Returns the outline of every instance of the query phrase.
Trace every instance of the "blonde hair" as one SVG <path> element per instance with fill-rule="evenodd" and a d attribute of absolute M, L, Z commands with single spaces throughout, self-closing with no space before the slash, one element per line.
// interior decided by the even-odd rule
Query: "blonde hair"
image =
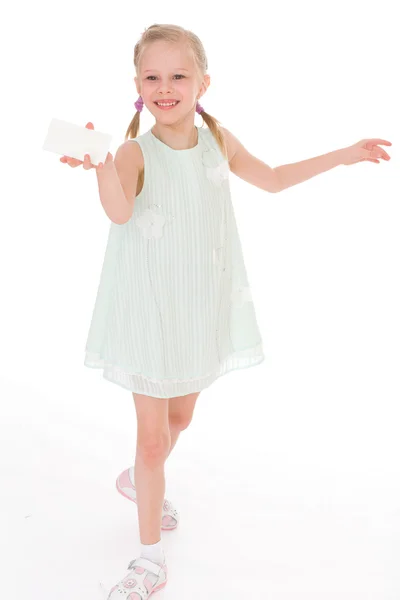
<path fill-rule="evenodd" d="M 203 78 L 208 68 L 208 64 L 207 59 L 203 45 L 199 38 L 194 33 L 179 26 L 171 24 L 153 24 L 143 32 L 139 40 L 134 47 L 134 64 L 137 74 L 139 74 L 141 58 L 145 49 L 153 42 L 161 40 L 173 43 L 185 42 L 188 48 L 194 59 L 196 68 Z M 204 110 L 200 113 L 218 144 L 223 155 L 227 158 L 227 151 L 225 139 L 220 127 L 220 122 L 214 117 Z M 125 141 L 137 137 L 140 126 L 140 112 L 137 111 L 129 125 L 125 135 Z"/>

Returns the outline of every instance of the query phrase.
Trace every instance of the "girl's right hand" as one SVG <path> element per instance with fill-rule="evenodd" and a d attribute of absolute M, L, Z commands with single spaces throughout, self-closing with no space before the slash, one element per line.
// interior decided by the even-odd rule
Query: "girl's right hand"
<path fill-rule="evenodd" d="M 60 162 L 67 164 L 71 167 L 76 167 L 82 165 L 85 170 L 89 170 L 92 168 L 96 169 L 97 172 L 102 170 L 104 167 L 103 163 L 99 163 L 97 166 L 92 164 L 90 160 L 90 156 L 85 154 L 84 161 L 79 160 L 68 156 L 63 156 L 60 158 Z M 113 161 L 112 153 L 108 152 L 105 163 L 106 166 Z M 94 130 L 94 125 L 90 122 L 85 125 L 86 128 Z"/>

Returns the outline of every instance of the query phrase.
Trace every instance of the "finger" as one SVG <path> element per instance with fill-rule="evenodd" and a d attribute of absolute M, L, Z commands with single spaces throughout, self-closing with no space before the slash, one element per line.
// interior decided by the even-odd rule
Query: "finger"
<path fill-rule="evenodd" d="M 93 167 L 92 166 L 89 154 L 85 154 L 84 157 L 83 168 L 86 170 L 88 170 Z"/>
<path fill-rule="evenodd" d="M 72 158 L 65 155 L 60 158 L 60 161 L 64 163 L 68 163 L 68 164 L 75 159 L 72 159 Z"/>
<path fill-rule="evenodd" d="M 380 156 L 384 159 L 386 160 L 390 160 L 390 157 L 386 151 L 381 148 L 378 148 L 380 152 Z"/>
<path fill-rule="evenodd" d="M 379 145 L 381 144 L 390 146 L 393 144 L 389 141 L 380 139 L 370 139 L 369 138 L 368 143 L 374 145 Z"/>
<path fill-rule="evenodd" d="M 386 151 L 378 146 L 373 146 L 370 150 L 370 156 L 376 157 L 377 158 L 381 158 L 386 160 L 390 160 L 390 156 L 386 153 Z"/>
<path fill-rule="evenodd" d="M 72 167 L 76 167 L 83 163 L 82 162 L 77 159 L 69 157 L 67 157 L 67 161 L 68 165 Z"/>

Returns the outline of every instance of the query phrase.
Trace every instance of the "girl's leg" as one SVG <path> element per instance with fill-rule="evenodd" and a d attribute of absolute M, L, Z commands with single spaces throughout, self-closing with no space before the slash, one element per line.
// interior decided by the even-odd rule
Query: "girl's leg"
<path fill-rule="evenodd" d="M 188 427 L 192 420 L 196 402 L 200 392 L 196 392 L 184 396 L 174 397 L 169 399 L 168 414 L 169 427 L 171 440 L 171 443 L 168 455 L 169 456 L 176 443 L 180 433 Z"/>
<path fill-rule="evenodd" d="M 139 520 L 140 539 L 142 544 L 150 545 L 160 541 L 160 532 L 165 489 L 165 481 L 164 466 L 171 444 L 168 417 L 168 398 L 154 398 L 149 396 L 133 393 L 137 417 L 137 440 L 135 466 L 135 481 Z"/>

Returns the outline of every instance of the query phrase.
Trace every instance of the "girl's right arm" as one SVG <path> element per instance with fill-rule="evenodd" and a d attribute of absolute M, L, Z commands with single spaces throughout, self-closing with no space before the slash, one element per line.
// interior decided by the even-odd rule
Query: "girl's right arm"
<path fill-rule="evenodd" d="M 103 207 L 108 217 L 116 224 L 124 224 L 131 218 L 136 195 L 136 191 L 139 172 L 137 145 L 126 141 L 117 150 L 114 161 L 106 161 L 102 169 L 96 169 L 100 199 Z"/>
<path fill-rule="evenodd" d="M 117 224 L 125 224 L 132 216 L 138 178 L 142 161 L 142 155 L 138 144 L 132 144 L 126 140 L 117 150 L 114 161 L 111 153 L 108 152 L 104 165 L 100 166 L 93 165 L 90 160 L 90 156 L 85 155 L 84 162 L 67 156 L 63 156 L 60 161 L 67 164 L 73 168 L 83 164 L 84 170 L 89 170 L 93 167 L 96 171 L 100 200 L 107 215 L 111 221 Z M 94 129 L 94 125 L 90 122 L 85 126 L 90 129 Z"/>

